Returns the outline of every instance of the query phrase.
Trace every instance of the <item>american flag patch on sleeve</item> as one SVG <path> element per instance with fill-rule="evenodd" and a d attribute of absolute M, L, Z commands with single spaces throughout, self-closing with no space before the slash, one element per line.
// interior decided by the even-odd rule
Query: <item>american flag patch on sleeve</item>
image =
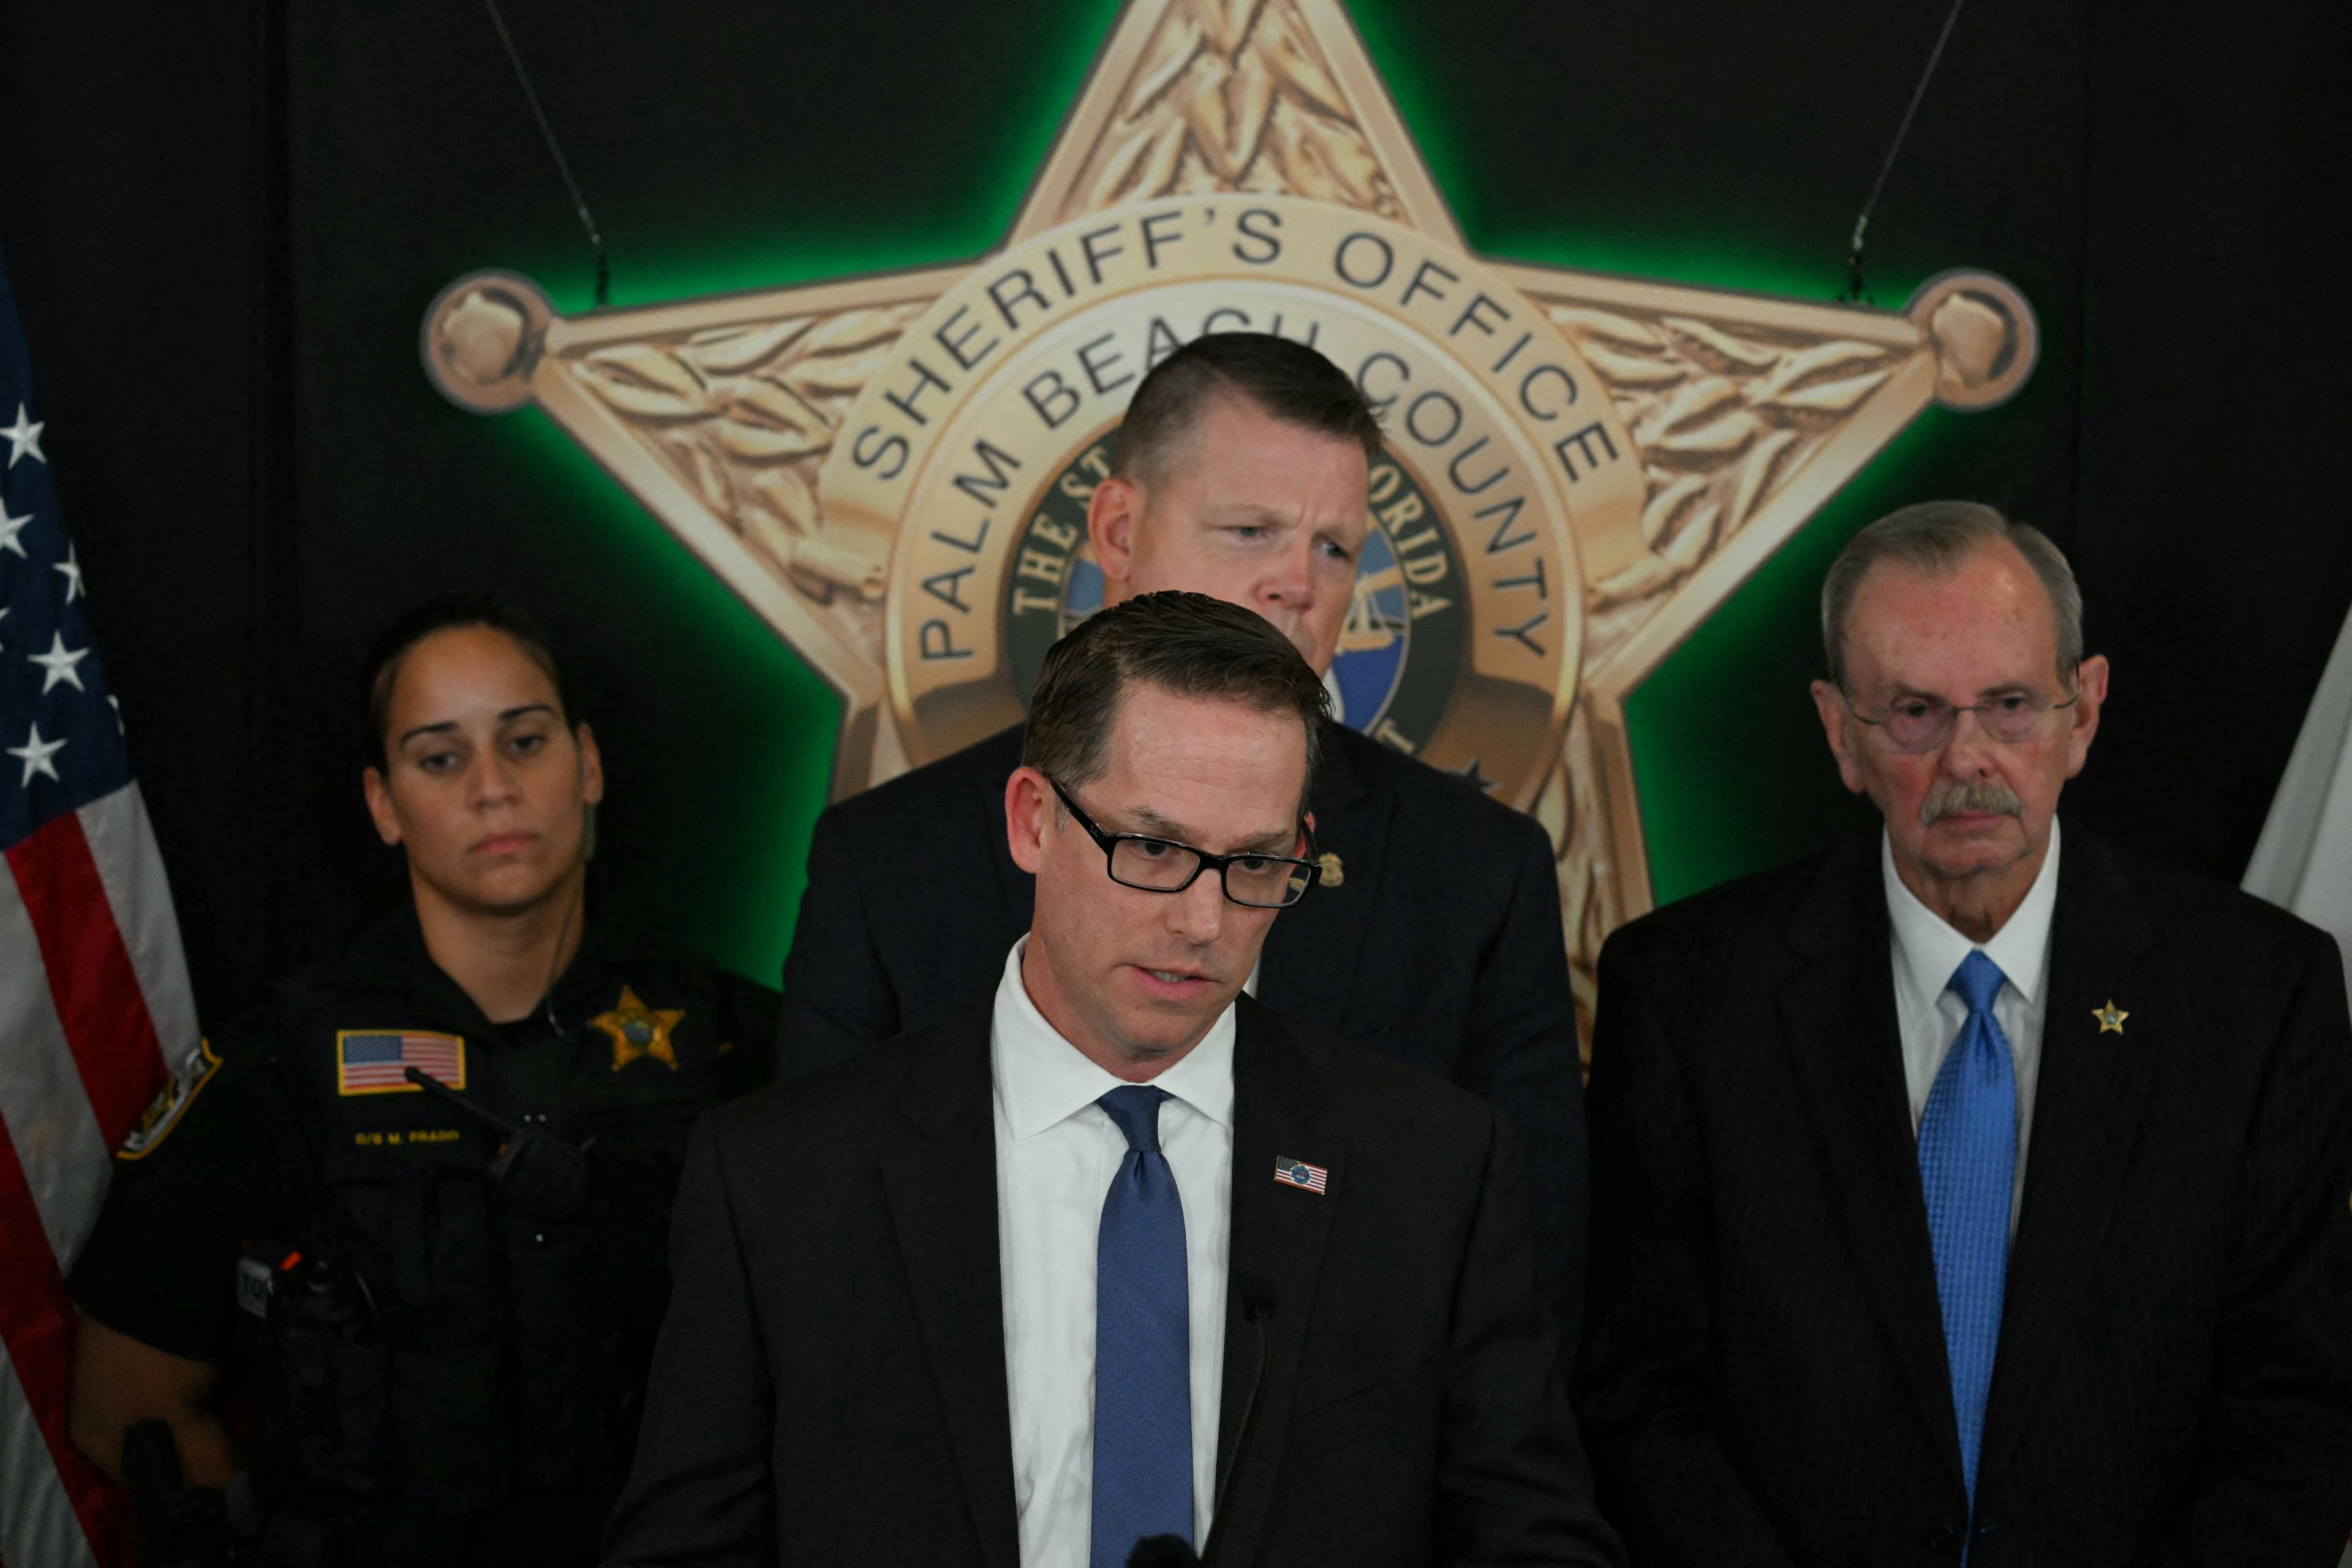
<path fill-rule="evenodd" d="M 1277 1159 L 1275 1173 L 1275 1181 L 1318 1194 L 1326 1194 L 1328 1175 L 1328 1169 L 1298 1160 L 1285 1157 Z"/>
<path fill-rule="evenodd" d="M 413 1067 L 454 1090 L 466 1088 L 465 1047 L 461 1037 L 441 1034 L 380 1030 L 343 1030 L 337 1035 L 338 1096 L 421 1091 L 405 1079 L 405 1069 Z"/>

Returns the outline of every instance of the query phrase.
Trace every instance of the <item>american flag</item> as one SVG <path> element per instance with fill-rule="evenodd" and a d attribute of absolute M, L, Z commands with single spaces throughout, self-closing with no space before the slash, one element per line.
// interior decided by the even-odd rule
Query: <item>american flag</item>
<path fill-rule="evenodd" d="M 443 1034 L 371 1030 L 347 1030 L 338 1034 L 338 1092 L 344 1096 L 389 1092 L 421 1092 L 419 1086 L 406 1080 L 405 1070 L 412 1067 L 454 1089 L 466 1088 L 464 1046 L 461 1038 Z"/>
<path fill-rule="evenodd" d="M 1324 1194 L 1327 1190 L 1328 1174 L 1328 1168 L 1314 1165 L 1303 1161 L 1281 1156 L 1277 1161 L 1275 1176 L 1277 1183 L 1293 1185 L 1316 1194 Z"/>
<path fill-rule="evenodd" d="M 204 1061 L 171 894 L 86 617 L 87 589 L 56 502 L 25 343 L 4 261 L 0 263 L 0 844 L 9 873 L 0 879 L 0 1564 L 16 1568 L 128 1563 L 131 1529 L 121 1497 L 72 1448 L 68 1433 L 68 1379 L 75 1318 L 62 1279 L 99 1214 L 114 1153 L 168 1083 L 190 1083 Z"/>

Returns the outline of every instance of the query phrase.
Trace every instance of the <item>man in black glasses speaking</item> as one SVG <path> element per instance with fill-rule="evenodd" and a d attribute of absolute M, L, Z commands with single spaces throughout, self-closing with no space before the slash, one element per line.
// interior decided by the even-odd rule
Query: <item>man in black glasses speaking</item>
<path fill-rule="evenodd" d="M 1884 830 L 1794 867 L 1686 900 L 1621 930 L 1603 951 L 1593 1065 L 1593 1301 L 1579 1384 L 1603 1500 L 1637 1560 L 1702 1565 L 1845 1563 L 2334 1566 L 2352 1521 L 2352 1049 L 2340 957 L 2326 935 L 2231 888 L 2189 877 L 2058 820 L 2060 792 L 2084 764 L 2108 689 L 2107 661 L 2084 655 L 2080 590 L 2051 541 L 1979 504 L 1929 502 L 1864 529 L 1832 567 L 1822 595 L 1827 676 L 1811 689 L 1843 783 L 1879 806 Z"/>
<path fill-rule="evenodd" d="M 1048 653 L 1004 808 L 1013 854 L 1036 881 L 1034 923 L 1003 961 L 993 994 L 827 1073 L 782 1083 L 707 1119 L 688 1157 L 672 1230 L 675 1280 L 630 1482 L 606 1539 L 613 1565 L 755 1563 L 1125 1568 L 1139 1543 L 1160 1539 L 1158 1560 L 1429 1568 L 1440 1563 L 1616 1564 L 1618 1543 L 1592 1509 L 1557 1331 L 1538 1302 L 1526 1163 L 1506 1118 L 1465 1090 L 1289 1021 L 1241 992 L 1270 928 L 1320 893 L 1307 803 L 1321 739 L 1324 687 L 1293 646 L 1255 613 L 1202 595 L 1162 593 L 1129 599 L 1087 622 Z"/>
<path fill-rule="evenodd" d="M 1535 1191 L 1539 1287 L 1573 1345 L 1584 1280 L 1585 1136 L 1574 1009 L 1551 840 L 1535 820 L 1359 730 L 1325 721 L 1312 801 L 1321 878 L 1315 895 L 1269 933 L 1254 994 L 1275 1008 L 1487 1098 L 1505 1111 L 1526 1147 Z M 1107 604 L 1167 589 L 1205 594 L 1250 609 L 1281 631 L 1318 676 L 1328 676 L 1347 629 L 1371 523 L 1370 473 L 1386 463 L 1379 418 L 1349 375 L 1307 344 L 1264 332 L 1218 331 L 1197 338 L 1159 362 L 1137 386 L 1101 479 L 1088 492 L 1086 546 Z M 822 1070 L 984 994 L 994 984 L 1008 948 L 1030 926 L 1033 879 L 1011 856 L 1003 826 L 1006 779 L 1022 762 L 1024 731 L 1017 725 L 833 806 L 818 819 L 783 988 L 777 1075 Z"/>

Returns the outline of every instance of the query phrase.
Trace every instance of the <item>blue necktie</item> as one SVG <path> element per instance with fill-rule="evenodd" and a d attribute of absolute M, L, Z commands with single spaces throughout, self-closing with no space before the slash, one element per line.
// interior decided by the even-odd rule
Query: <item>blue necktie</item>
<path fill-rule="evenodd" d="M 1156 1120 L 1166 1091 L 1138 1084 L 1111 1090 L 1098 1100 L 1129 1144 L 1103 1205 L 1097 1243 L 1097 1316 L 1091 1568 L 1124 1568 L 1138 1541 L 1162 1533 L 1193 1540 L 1192 1436 L 1190 1403 L 1189 1289 L 1182 1208 L 1173 1173 L 1160 1149 Z"/>
<path fill-rule="evenodd" d="M 1935 1079 L 1921 1121 L 1918 1152 L 1965 1480 L 1972 1512 L 1985 1417 L 2003 1310 L 2017 1142 L 2016 1085 L 2011 1043 L 1994 1016 L 1993 1003 L 2006 977 L 1984 952 L 1972 950 L 1947 985 L 1965 1001 L 1969 1014 Z"/>

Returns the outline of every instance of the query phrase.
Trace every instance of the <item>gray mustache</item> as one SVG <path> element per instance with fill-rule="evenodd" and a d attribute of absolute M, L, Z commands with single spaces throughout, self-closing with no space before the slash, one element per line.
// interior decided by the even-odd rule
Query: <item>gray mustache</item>
<path fill-rule="evenodd" d="M 1918 813 L 1921 826 L 1930 826 L 1941 818 L 1963 813 L 1990 812 L 2021 816 L 2023 807 L 2018 796 L 2007 785 L 1997 781 L 1967 781 L 1938 784 L 1924 800 Z"/>

